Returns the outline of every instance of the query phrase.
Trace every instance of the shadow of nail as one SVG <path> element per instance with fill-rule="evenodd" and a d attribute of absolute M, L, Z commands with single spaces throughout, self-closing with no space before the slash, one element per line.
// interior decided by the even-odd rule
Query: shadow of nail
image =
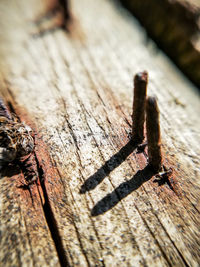
<path fill-rule="evenodd" d="M 148 164 L 143 170 L 139 170 L 131 179 L 131 180 L 121 183 L 113 192 L 108 194 L 94 206 L 91 212 L 92 217 L 93 216 L 97 216 L 106 212 L 111 209 L 115 206 L 124 198 L 134 191 L 138 189 L 141 185 L 152 178 L 154 174 L 152 170 L 150 168 Z"/>
<path fill-rule="evenodd" d="M 86 180 L 84 184 L 81 186 L 80 193 L 83 194 L 93 189 L 99 184 L 103 181 L 103 179 L 107 176 L 116 168 L 136 149 L 138 144 L 137 144 L 131 140 L 115 154 L 108 160 L 105 163 L 105 164 Z"/>

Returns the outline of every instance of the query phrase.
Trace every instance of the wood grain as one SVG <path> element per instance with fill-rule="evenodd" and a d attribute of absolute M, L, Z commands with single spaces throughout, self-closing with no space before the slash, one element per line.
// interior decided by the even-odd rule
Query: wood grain
<path fill-rule="evenodd" d="M 1 242 L 0 257 L 5 266 L 57 266 L 196 266 L 200 265 L 199 247 L 200 233 L 199 229 L 200 215 L 199 194 L 200 190 L 199 159 L 199 96 L 197 91 L 153 44 L 145 42 L 145 34 L 136 21 L 124 11 L 119 9 L 111 2 L 104 0 L 74 0 L 71 4 L 71 11 L 74 18 L 69 32 L 60 29 L 52 18 L 48 18 L 49 22 L 45 26 L 34 22 L 35 18 L 46 12 L 48 2 L 4 1 L 0 3 L 1 8 L 0 79 L 2 97 L 11 105 L 18 116 L 35 130 L 36 138 L 35 159 L 38 170 L 38 184 L 31 185 L 32 199 L 28 190 L 17 187 L 23 173 L 7 176 L 3 173 L 0 180 L 1 218 Z M 173 175 L 169 184 L 163 183 L 148 170 L 146 149 L 142 152 L 130 142 L 133 87 L 133 74 L 145 69 L 149 72 L 149 80 L 148 95 L 157 95 L 160 112 L 163 157 L 166 165 L 173 168 Z M 17 167 L 12 166 L 15 172 Z"/>

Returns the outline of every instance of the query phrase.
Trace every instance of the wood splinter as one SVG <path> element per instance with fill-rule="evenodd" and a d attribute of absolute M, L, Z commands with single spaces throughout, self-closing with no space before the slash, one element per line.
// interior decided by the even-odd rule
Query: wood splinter
<path fill-rule="evenodd" d="M 144 137 L 144 127 L 145 115 L 146 95 L 148 79 L 148 73 L 145 71 L 136 74 L 134 78 L 134 95 L 133 104 L 132 123 L 132 138 L 134 142 L 140 143 L 143 141 Z"/>
<path fill-rule="evenodd" d="M 161 143 L 160 125 L 159 116 L 159 107 L 158 109 L 157 101 L 155 97 L 148 97 L 146 103 L 146 120 L 147 134 L 148 150 L 149 166 L 154 170 L 152 171 L 158 172 L 161 170 L 162 164 Z"/>

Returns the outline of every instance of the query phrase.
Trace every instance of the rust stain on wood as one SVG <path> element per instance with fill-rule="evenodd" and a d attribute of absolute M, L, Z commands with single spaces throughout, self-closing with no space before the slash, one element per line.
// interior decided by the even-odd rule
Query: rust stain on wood
<path fill-rule="evenodd" d="M 18 106 L 14 106 L 11 104 L 18 117 L 33 129 L 35 136 L 35 148 L 30 157 L 28 169 L 24 164 L 24 162 L 21 162 L 21 173 L 14 176 L 13 178 L 17 180 L 18 188 L 21 196 L 23 200 L 22 203 L 22 207 L 28 212 L 30 216 L 33 220 L 32 223 L 33 229 L 37 229 L 39 227 L 38 222 L 38 218 L 30 214 L 32 210 L 36 208 L 40 208 L 40 200 L 43 208 L 43 212 L 51 234 L 58 256 L 61 266 L 69 266 L 68 260 L 63 246 L 60 234 L 58 228 L 53 208 L 52 209 L 51 201 L 59 204 L 60 197 L 62 200 L 62 187 L 58 184 L 59 178 L 59 174 L 57 169 L 53 165 L 50 157 L 48 152 L 48 148 L 44 142 L 43 143 L 42 137 L 38 132 L 34 123 L 30 118 L 31 117 L 24 108 Z M 26 175 L 32 175 L 33 172 L 38 178 L 32 183 L 28 184 L 26 180 Z"/>
<path fill-rule="evenodd" d="M 31 117 L 25 109 L 15 105 L 11 105 L 14 106 L 14 110 L 22 122 L 24 122 L 31 127 L 34 133 L 34 138 L 35 146 L 34 150 L 31 155 L 30 164 L 32 164 L 32 167 L 38 177 L 37 176 L 36 184 L 41 185 L 41 181 L 42 183 L 43 181 L 48 188 L 48 182 L 51 181 L 55 180 L 58 175 L 57 170 L 53 165 L 49 154 L 47 145 L 45 144 L 40 133 L 38 133 L 35 123 L 31 119 Z M 58 189 L 58 187 L 55 188 L 55 194 Z M 31 166 L 29 166 L 29 170 L 27 171 L 31 171 Z M 40 170 L 42 170 L 42 173 L 39 173 Z M 36 188 L 37 187 L 31 186 L 32 188 Z M 59 192 L 60 196 L 61 192 Z M 23 162 L 20 163 L 23 164 Z M 42 177 L 39 176 L 41 175 Z"/>

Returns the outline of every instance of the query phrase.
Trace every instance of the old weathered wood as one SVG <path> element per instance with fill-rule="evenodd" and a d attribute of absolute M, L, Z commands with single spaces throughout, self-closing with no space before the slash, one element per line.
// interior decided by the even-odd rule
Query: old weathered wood
<path fill-rule="evenodd" d="M 199 226 L 200 220 L 199 129 L 200 125 L 199 112 L 199 96 L 197 91 L 151 43 L 147 46 L 144 33 L 137 23 L 123 11 L 121 12 L 108 0 L 72 0 L 71 7 L 73 21 L 67 31 L 58 27 L 61 20 L 55 19 L 54 15 L 41 18 L 50 6 L 49 1 L 9 1 L 3 0 L 0 4 L 1 13 L 0 74 L 0 85 L 1 95 L 19 117 L 34 129 L 36 146 L 33 160 L 38 170 L 38 183 L 30 186 L 30 190 L 21 186 L 26 174 L 16 165 L 11 165 L 2 173 L 0 181 L 1 233 L 0 261 L 5 266 L 97 266 L 199 266 L 200 262 L 199 248 L 200 233 Z M 135 148 L 130 141 L 133 88 L 133 74 L 147 69 L 149 77 L 148 95 L 157 95 L 160 113 L 164 165 L 173 168 L 173 175 L 166 181 L 154 176 L 148 168 L 146 149 Z"/>
<path fill-rule="evenodd" d="M 144 26 L 150 36 L 154 38 L 158 45 L 168 54 L 193 82 L 200 86 L 200 27 L 199 21 L 200 15 L 200 0 L 165 0 L 159 3 L 155 0 L 146 0 L 142 2 L 139 0 L 120 0 L 140 21 Z"/>

